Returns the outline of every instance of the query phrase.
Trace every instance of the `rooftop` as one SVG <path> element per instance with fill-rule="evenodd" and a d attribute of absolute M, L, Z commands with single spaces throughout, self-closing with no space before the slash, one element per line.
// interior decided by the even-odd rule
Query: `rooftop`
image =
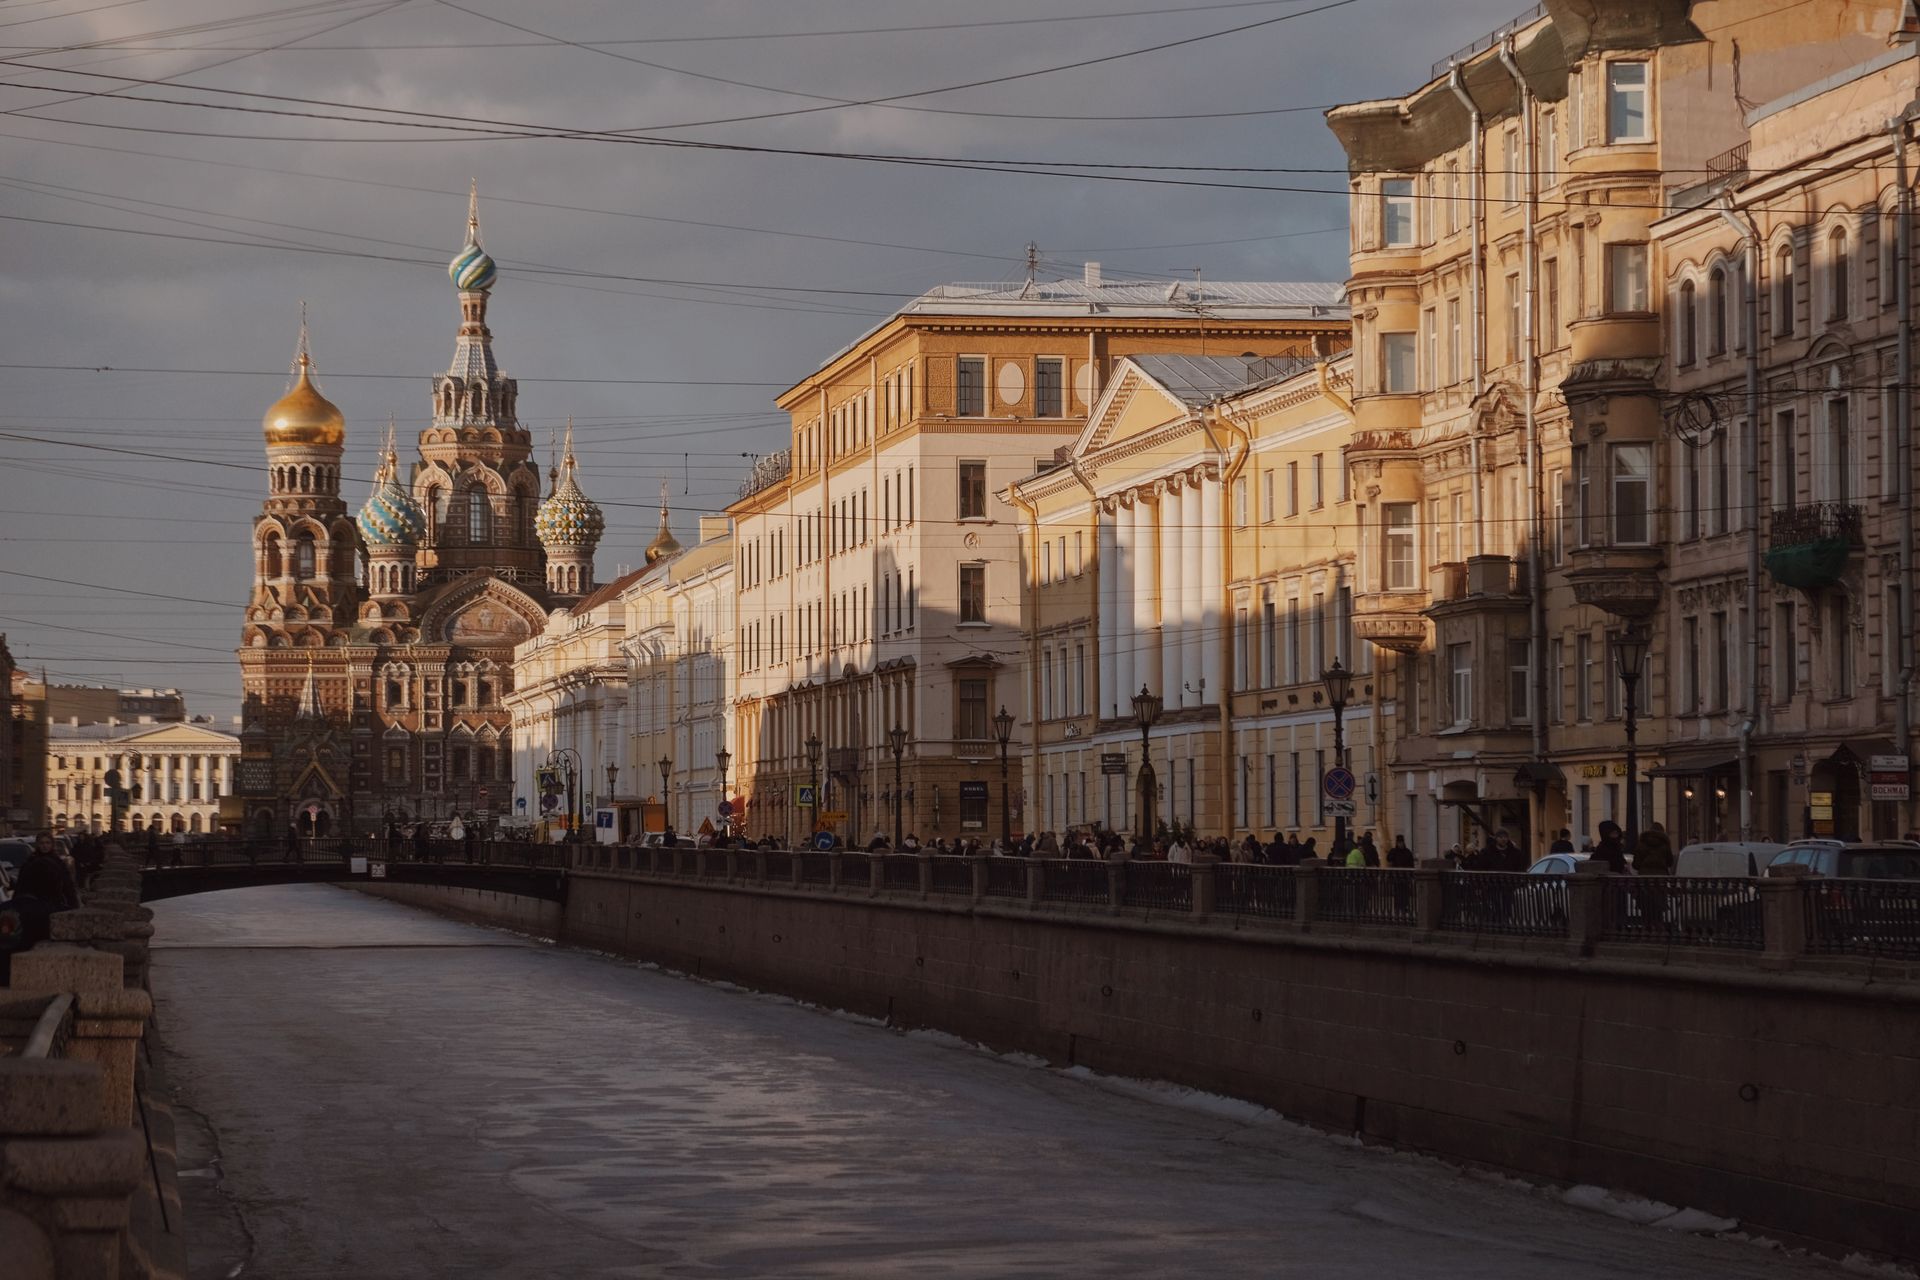
<path fill-rule="evenodd" d="M 1237 394 L 1261 385 L 1290 377 L 1314 366 L 1316 358 L 1311 356 L 1266 358 L 1197 356 L 1168 354 L 1140 354 L 1128 358 L 1156 382 L 1191 407 L 1199 407 L 1229 395 Z"/>

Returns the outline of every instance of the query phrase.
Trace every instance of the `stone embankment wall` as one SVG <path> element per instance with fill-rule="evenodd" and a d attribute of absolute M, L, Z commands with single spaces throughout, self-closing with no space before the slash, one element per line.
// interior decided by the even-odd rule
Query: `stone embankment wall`
<path fill-rule="evenodd" d="M 1260 1102 L 1290 1116 L 1363 1138 L 1569 1183 L 1596 1183 L 1739 1219 L 1751 1229 L 1832 1248 L 1920 1258 L 1920 985 L 1909 973 L 1769 972 L 1755 955 L 1674 956 L 1650 947 L 1595 957 L 1474 939 L 1472 945 L 1355 929 L 1252 927 L 1167 916 L 1053 912 L 1006 901 L 850 895 L 759 884 L 576 870 L 557 939 L 979 1041 L 1109 1073 L 1161 1079 Z M 386 885 L 382 895 L 523 929 L 530 908 L 484 901 L 469 891 Z"/>

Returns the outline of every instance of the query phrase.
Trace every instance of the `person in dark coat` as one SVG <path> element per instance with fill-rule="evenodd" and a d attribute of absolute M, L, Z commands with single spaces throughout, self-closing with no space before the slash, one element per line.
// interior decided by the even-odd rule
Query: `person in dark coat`
<path fill-rule="evenodd" d="M 1570 829 L 1562 828 L 1548 850 L 1552 853 L 1575 853 L 1575 846 L 1571 838 Z"/>
<path fill-rule="evenodd" d="M 1629 874 L 1622 836 L 1621 828 L 1611 820 L 1601 822 L 1599 827 L 1600 839 L 1591 855 L 1592 859 L 1605 863 L 1610 874 Z"/>
<path fill-rule="evenodd" d="M 415 861 L 423 863 L 428 861 L 430 851 L 428 823 L 423 820 L 415 823 L 413 834 L 413 848 Z"/>
<path fill-rule="evenodd" d="M 38 895 L 53 903 L 53 910 L 73 910 L 81 904 L 71 869 L 60 855 L 56 841 L 51 831 L 43 830 L 35 837 L 35 848 L 21 868 L 19 883 L 23 886 L 34 885 Z"/>
<path fill-rule="evenodd" d="M 1656 822 L 1640 835 L 1633 854 L 1633 866 L 1635 874 L 1643 876 L 1671 876 L 1674 871 L 1674 854 L 1671 842 L 1662 825 Z"/>
<path fill-rule="evenodd" d="M 1358 843 L 1358 847 L 1363 859 L 1363 866 L 1377 868 L 1382 865 L 1378 849 L 1371 831 L 1367 831 L 1361 837 Z"/>
<path fill-rule="evenodd" d="M 1402 869 L 1413 869 L 1417 863 L 1416 856 L 1406 842 L 1404 836 L 1400 836 L 1388 850 L 1386 856 L 1386 865 L 1391 868 Z"/>

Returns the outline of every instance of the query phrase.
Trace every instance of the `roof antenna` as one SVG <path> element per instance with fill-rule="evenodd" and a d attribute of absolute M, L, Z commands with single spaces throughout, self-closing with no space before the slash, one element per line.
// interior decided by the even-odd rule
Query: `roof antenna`
<path fill-rule="evenodd" d="M 683 452 L 683 494 L 690 494 L 690 453 Z"/>
<path fill-rule="evenodd" d="M 556 489 L 559 472 L 557 459 L 558 455 L 557 428 L 550 428 L 550 460 L 549 475 L 550 485 Z"/>

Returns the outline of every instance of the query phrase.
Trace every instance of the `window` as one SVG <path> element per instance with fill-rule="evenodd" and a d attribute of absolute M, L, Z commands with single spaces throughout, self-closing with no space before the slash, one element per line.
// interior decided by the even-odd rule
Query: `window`
<path fill-rule="evenodd" d="M 316 564 L 315 542 L 311 533 L 303 531 L 296 539 L 295 553 L 296 578 L 307 579 L 314 576 Z"/>
<path fill-rule="evenodd" d="M 1415 518 L 1415 506 L 1410 503 L 1390 503 L 1383 506 L 1384 520 L 1383 557 L 1385 590 L 1413 590 L 1417 588 Z"/>
<path fill-rule="evenodd" d="M 1682 618 L 1682 670 L 1676 710 L 1682 714 L 1693 714 L 1702 710 L 1701 704 L 1702 686 L 1700 675 L 1701 654 L 1699 625 L 1696 616 Z"/>
<path fill-rule="evenodd" d="M 1298 469 L 1298 462 L 1289 461 L 1286 468 L 1287 480 L 1286 513 L 1289 517 L 1298 515 L 1300 511 L 1300 495 Z"/>
<path fill-rule="evenodd" d="M 402 683 L 395 679 L 389 679 L 385 681 L 385 702 L 388 707 L 400 707 L 404 705 L 404 689 Z"/>
<path fill-rule="evenodd" d="M 1583 81 L 1580 71 L 1576 68 L 1569 71 L 1567 82 L 1566 106 L 1567 148 L 1570 152 L 1584 146 Z"/>
<path fill-rule="evenodd" d="M 1508 699 L 1509 719 L 1512 724 L 1530 724 L 1532 720 L 1532 692 L 1530 642 L 1523 639 L 1509 639 L 1508 644 Z"/>
<path fill-rule="evenodd" d="M 1235 478 L 1232 490 L 1233 518 L 1235 526 L 1244 527 L 1249 521 L 1249 488 L 1247 478 L 1243 475 Z"/>
<path fill-rule="evenodd" d="M 1702 516 L 1700 462 L 1699 451 L 1682 442 L 1677 442 L 1676 446 L 1683 456 L 1682 470 L 1683 480 L 1681 527 L 1684 536 L 1690 539 L 1699 537 L 1702 526 Z"/>
<path fill-rule="evenodd" d="M 984 678 L 964 678 L 956 681 L 958 703 L 956 725 L 956 739 L 970 741 L 987 739 L 989 725 L 987 682 Z"/>
<path fill-rule="evenodd" d="M 464 747 L 454 747 L 451 752 L 450 770 L 452 778 L 459 779 L 466 779 L 470 777 L 470 754 L 468 749 Z"/>
<path fill-rule="evenodd" d="M 1612 519 L 1611 546 L 1645 545 L 1651 541 L 1651 446 L 1646 444 L 1622 444 L 1611 447 Z"/>
<path fill-rule="evenodd" d="M 1790 336 L 1794 331 L 1795 289 L 1795 258 L 1792 244 L 1790 239 L 1781 244 L 1775 252 L 1775 265 L 1772 296 L 1773 320 L 1773 332 L 1775 336 Z"/>
<path fill-rule="evenodd" d="M 1853 636 L 1849 616 L 1848 597 L 1843 593 L 1835 593 L 1827 602 L 1826 636 L 1832 699 L 1845 699 L 1853 696 L 1855 681 Z"/>
<path fill-rule="evenodd" d="M 1850 316 L 1851 287 L 1851 258 L 1849 237 L 1845 227 L 1835 227 L 1829 236 L 1829 316 L 1832 321 L 1844 321 Z"/>
<path fill-rule="evenodd" d="M 956 397 L 956 412 L 958 416 L 985 416 L 985 402 L 986 360 L 982 357 L 959 357 L 957 364 Z"/>
<path fill-rule="evenodd" d="M 1607 65 L 1608 118 L 1608 142 L 1613 143 L 1643 142 L 1650 140 L 1648 104 L 1648 64 L 1643 62 L 1615 61 Z"/>
<path fill-rule="evenodd" d="M 1796 604 L 1791 600 L 1776 602 L 1774 609 L 1774 622 L 1770 645 L 1773 693 L 1774 699 L 1781 702 L 1790 700 L 1797 693 L 1796 616 Z"/>
<path fill-rule="evenodd" d="M 1270 468 L 1262 471 L 1261 518 L 1264 522 L 1271 522 L 1276 516 L 1275 471 Z"/>
<path fill-rule="evenodd" d="M 1557 161 L 1558 157 L 1557 134 L 1557 114 L 1552 108 L 1541 111 L 1537 133 L 1538 165 L 1542 187 L 1551 187 L 1558 182 Z"/>
<path fill-rule="evenodd" d="M 1692 365 L 1697 359 L 1697 319 L 1696 288 L 1692 280 L 1686 280 L 1680 286 L 1676 308 L 1677 341 L 1676 360 L 1680 365 Z"/>
<path fill-rule="evenodd" d="M 982 564 L 968 564 L 959 567 L 959 620 L 963 623 L 986 623 L 986 566 Z"/>
<path fill-rule="evenodd" d="M 1543 286 L 1543 326 L 1544 350 L 1550 351 L 1558 348 L 1561 328 L 1560 283 L 1557 259 L 1549 258 L 1543 261 L 1541 271 Z"/>
<path fill-rule="evenodd" d="M 1506 275 L 1507 327 L 1506 358 L 1508 363 L 1515 363 L 1520 359 L 1523 324 L 1523 307 L 1524 299 L 1519 272 Z"/>
<path fill-rule="evenodd" d="M 1324 454 L 1312 454 L 1309 460 L 1309 489 L 1311 504 L 1314 509 L 1320 509 L 1324 504 Z"/>
<path fill-rule="evenodd" d="M 1556 565 L 1564 563 L 1566 543 L 1566 517 L 1567 513 L 1566 474 L 1565 469 L 1555 469 L 1550 474 L 1550 491 L 1552 495 L 1553 509 L 1550 533 L 1550 548 L 1551 562 Z"/>
<path fill-rule="evenodd" d="M 1521 141 L 1518 124 L 1507 126 L 1503 135 L 1503 195 L 1506 204 L 1510 206 L 1518 203 L 1523 195 Z"/>
<path fill-rule="evenodd" d="M 1826 500 L 1843 504 L 1852 502 L 1854 488 L 1852 484 L 1853 458 L 1850 423 L 1849 402 L 1845 397 L 1828 400 L 1826 408 L 1827 426 L 1826 472 L 1824 489 Z"/>
<path fill-rule="evenodd" d="M 1731 707 L 1731 672 L 1733 664 L 1731 652 L 1728 615 L 1724 610 L 1711 613 L 1709 620 L 1709 652 L 1711 656 L 1714 681 L 1710 710 L 1725 711 Z"/>
<path fill-rule="evenodd" d="M 1083 574 L 1085 565 L 1084 550 L 1084 531 L 1076 530 L 1073 535 L 1073 556 L 1072 573 L 1077 577 Z"/>
<path fill-rule="evenodd" d="M 1429 307 L 1422 312 L 1421 324 L 1422 348 L 1421 390 L 1436 390 L 1441 384 L 1438 342 L 1438 320 L 1436 310 Z"/>
<path fill-rule="evenodd" d="M 1791 507 L 1797 504 L 1797 435 L 1794 410 L 1784 409 L 1776 413 L 1773 453 L 1768 473 L 1773 479 L 1773 504 L 1778 507 Z"/>
<path fill-rule="evenodd" d="M 1606 248 L 1608 310 L 1610 314 L 1637 314 L 1648 310 L 1648 246 L 1644 243 L 1609 243 Z"/>
<path fill-rule="evenodd" d="M 1408 394 L 1418 391 L 1416 362 L 1417 352 L 1415 334 L 1407 332 L 1389 332 L 1380 335 L 1381 367 L 1381 391 L 1386 394 Z"/>
<path fill-rule="evenodd" d="M 1263 589 L 1262 618 L 1262 629 L 1264 660 L 1262 667 L 1264 687 L 1273 687 L 1280 683 L 1278 666 L 1279 660 L 1278 628 L 1277 613 L 1271 587 Z"/>
<path fill-rule="evenodd" d="M 1297 683 L 1306 678 L 1301 647 L 1300 602 L 1297 596 L 1290 596 L 1286 603 L 1286 641 L 1287 649 L 1286 678 L 1288 683 Z"/>
<path fill-rule="evenodd" d="M 406 752 L 404 746 L 390 745 L 386 748 L 384 773 L 386 782 L 397 782 L 406 780 Z"/>
<path fill-rule="evenodd" d="M 1710 274 L 1708 294 L 1708 329 L 1711 354 L 1717 356 L 1725 355 L 1730 348 L 1729 299 L 1728 272 L 1722 267 L 1716 266 Z"/>
<path fill-rule="evenodd" d="M 1051 539 L 1041 542 L 1041 565 L 1040 582 L 1044 585 L 1053 582 L 1052 551 L 1052 544 Z"/>
<path fill-rule="evenodd" d="M 1449 677 L 1448 692 L 1448 704 L 1449 724 L 1454 727 L 1466 727 L 1472 723 L 1472 676 L 1471 645 L 1464 643 L 1453 643 L 1446 646 Z"/>
<path fill-rule="evenodd" d="M 1575 637 L 1575 717 L 1577 721 L 1586 722 L 1592 719 L 1592 691 L 1595 674 L 1592 635 L 1583 633 Z"/>
<path fill-rule="evenodd" d="M 468 494 L 468 513 L 469 521 L 468 540 L 471 545 L 483 545 L 489 541 L 491 522 L 491 510 L 486 496 L 478 491 Z"/>
<path fill-rule="evenodd" d="M 1720 430 L 1707 447 L 1712 518 L 1709 528 L 1711 533 L 1718 535 L 1728 533 L 1731 527 L 1731 504 L 1730 500 L 1731 474 L 1729 462 L 1729 432 Z"/>
<path fill-rule="evenodd" d="M 1458 161 L 1449 161 L 1447 168 L 1447 181 L 1446 200 L 1447 210 L 1446 221 L 1447 231 L 1451 234 L 1459 231 L 1461 225 L 1462 189 L 1460 165 Z"/>
<path fill-rule="evenodd" d="M 1414 192 L 1412 179 L 1397 178 L 1383 180 L 1381 187 L 1381 219 L 1383 243 L 1386 247 L 1404 247 L 1414 245 L 1416 237 Z"/>
<path fill-rule="evenodd" d="M 1056 358 L 1041 358 L 1036 360 L 1035 371 L 1035 399 L 1034 412 L 1036 417 L 1060 417 L 1063 412 L 1063 360 Z"/>
<path fill-rule="evenodd" d="M 1236 609 L 1235 628 L 1235 665 L 1234 669 L 1235 689 L 1241 691 L 1251 688 L 1249 664 L 1251 644 L 1251 629 L 1250 610 L 1244 606 Z"/>
<path fill-rule="evenodd" d="M 1447 300 L 1446 306 L 1448 342 L 1449 385 L 1456 385 L 1462 381 L 1465 356 L 1463 340 L 1461 303 L 1458 297 Z"/>
<path fill-rule="evenodd" d="M 959 519 L 984 518 L 986 514 L 987 466 L 985 461 L 961 461 L 959 465 L 959 476 L 958 515 Z"/>
<path fill-rule="evenodd" d="M 1560 723 L 1564 721 L 1565 646 L 1564 639 L 1555 638 L 1549 644 L 1549 672 L 1550 682 L 1547 692 L 1547 699 L 1550 717 L 1553 723 Z"/>

